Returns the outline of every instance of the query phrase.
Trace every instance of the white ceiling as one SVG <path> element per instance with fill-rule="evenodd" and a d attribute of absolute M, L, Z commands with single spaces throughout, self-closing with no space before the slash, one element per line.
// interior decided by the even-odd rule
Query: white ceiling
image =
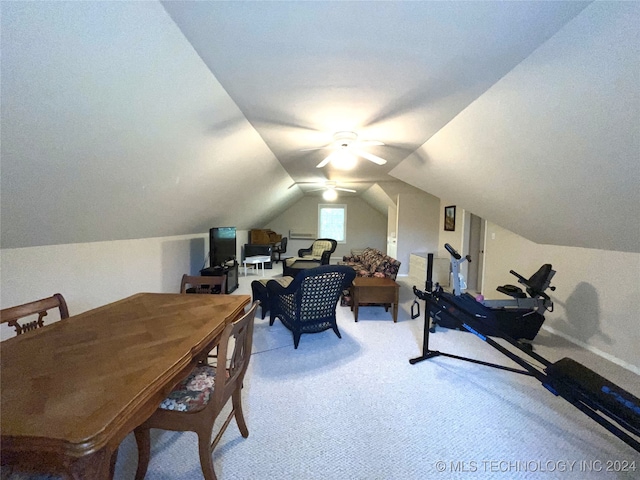
<path fill-rule="evenodd" d="M 320 179 L 384 180 L 391 169 L 415 150 L 582 10 L 587 3 L 581 2 L 252 2 L 162 2 L 168 13 L 204 62 L 296 182 Z M 327 155 L 326 151 L 304 152 L 299 150 L 329 144 L 335 131 L 354 131 L 364 138 L 383 141 L 386 145 L 368 150 L 390 161 L 382 168 L 368 161 L 360 161 L 354 173 L 331 172 L 331 165 L 320 171 L 313 168 Z"/>
<path fill-rule="evenodd" d="M 214 225 L 260 226 L 296 201 L 307 187 L 288 188 L 293 181 L 335 180 L 362 193 L 375 184 L 398 179 L 469 210 L 536 242 L 640 252 L 638 37 L 639 4 L 618 2 L 181 2 L 2 2 L 2 248 L 199 233 Z M 361 159 L 353 172 L 314 168 L 328 152 L 300 150 L 330 143 L 334 131 L 349 130 L 386 144 L 367 150 L 388 160 L 383 167 Z"/>

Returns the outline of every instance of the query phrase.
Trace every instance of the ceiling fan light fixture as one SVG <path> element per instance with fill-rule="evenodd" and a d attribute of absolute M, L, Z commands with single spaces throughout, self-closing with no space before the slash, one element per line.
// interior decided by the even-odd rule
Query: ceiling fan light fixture
<path fill-rule="evenodd" d="M 347 131 L 339 131 L 334 134 L 334 143 L 320 147 L 316 147 L 300 150 L 305 151 L 328 149 L 334 150 L 334 153 L 328 156 L 315 167 L 322 168 L 331 163 L 334 168 L 344 170 L 350 170 L 355 168 L 358 156 L 379 165 L 384 165 L 388 161 L 378 156 L 367 152 L 361 148 L 368 146 L 380 146 L 385 145 L 384 142 L 373 140 L 358 140 L 358 136 L 355 132 Z"/>
<path fill-rule="evenodd" d="M 351 170 L 356 167 L 357 160 L 356 156 L 351 153 L 344 148 L 342 148 L 337 151 L 329 155 L 329 160 L 332 166 L 337 169 L 342 170 Z"/>
<path fill-rule="evenodd" d="M 333 201 L 337 199 L 338 197 L 337 191 L 333 188 L 326 188 L 328 189 L 324 191 L 322 195 L 323 199 L 327 201 Z"/>
<path fill-rule="evenodd" d="M 334 142 L 346 144 L 356 141 L 358 137 L 357 133 L 349 131 L 339 131 L 333 134 Z"/>

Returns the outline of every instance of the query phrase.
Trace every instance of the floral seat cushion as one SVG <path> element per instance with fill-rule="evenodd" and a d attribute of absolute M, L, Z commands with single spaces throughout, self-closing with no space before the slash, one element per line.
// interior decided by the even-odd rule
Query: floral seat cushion
<path fill-rule="evenodd" d="M 162 402 L 160 408 L 166 410 L 172 410 L 184 412 L 193 412 L 201 410 L 206 406 L 210 399 L 214 389 L 215 383 L 215 368 L 207 365 L 204 365 L 195 367 L 187 378 L 178 384 Z"/>

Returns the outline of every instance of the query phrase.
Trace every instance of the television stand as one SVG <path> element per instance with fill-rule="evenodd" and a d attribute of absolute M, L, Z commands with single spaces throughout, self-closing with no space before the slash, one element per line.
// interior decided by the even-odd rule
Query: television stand
<path fill-rule="evenodd" d="M 226 289 L 225 293 L 229 294 L 236 290 L 239 286 L 238 279 L 238 263 L 234 262 L 223 266 L 209 267 L 201 270 L 200 273 L 203 276 L 220 276 L 223 274 L 227 275 L 226 285 Z"/>

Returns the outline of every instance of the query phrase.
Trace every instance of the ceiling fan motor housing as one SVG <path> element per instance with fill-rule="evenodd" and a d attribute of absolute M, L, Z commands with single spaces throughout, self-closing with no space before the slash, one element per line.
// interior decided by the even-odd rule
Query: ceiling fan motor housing
<path fill-rule="evenodd" d="M 334 133 L 334 141 L 339 142 L 342 147 L 348 147 L 351 142 L 356 141 L 358 136 L 355 132 L 343 131 Z"/>

